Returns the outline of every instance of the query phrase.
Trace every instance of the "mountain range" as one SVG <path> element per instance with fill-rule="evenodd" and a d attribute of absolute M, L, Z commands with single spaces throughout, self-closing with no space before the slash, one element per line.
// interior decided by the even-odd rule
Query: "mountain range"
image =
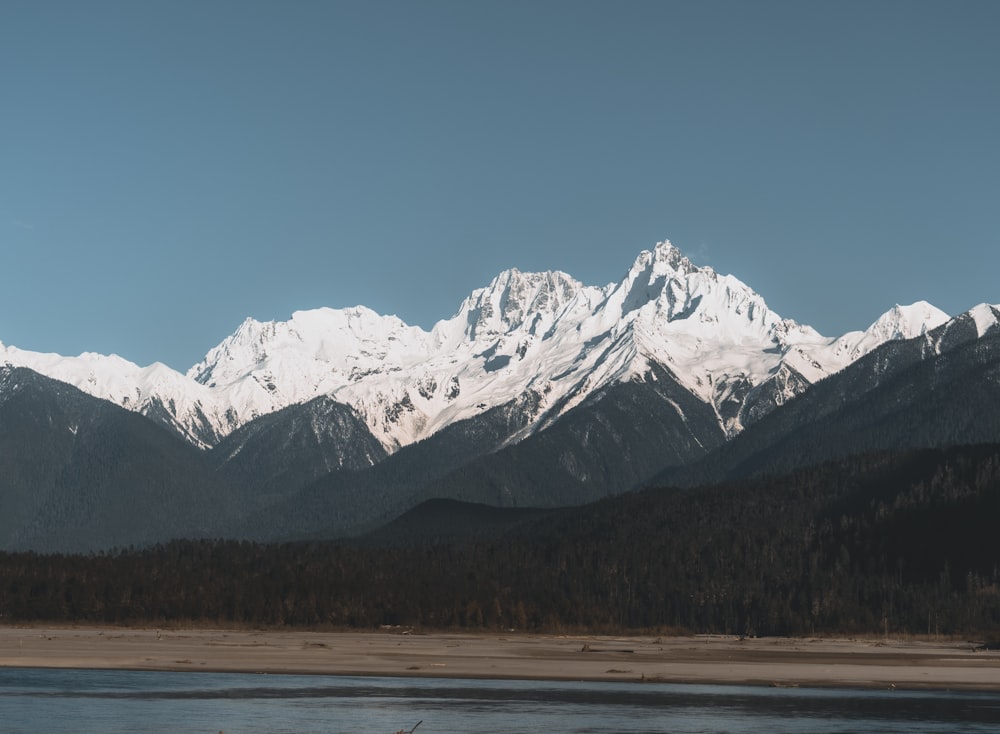
<path fill-rule="evenodd" d="M 452 498 L 503 506 L 576 505 L 656 481 L 691 485 L 758 472 L 780 471 L 850 453 L 1000 440 L 1000 428 L 988 408 L 1000 395 L 1000 308 L 983 304 L 953 318 L 925 302 L 893 307 L 865 330 L 830 338 L 772 312 L 759 294 L 734 277 L 696 266 L 668 241 L 640 253 L 621 280 L 602 287 L 584 285 L 565 273 L 505 271 L 464 300 L 455 314 L 427 331 L 362 307 L 295 312 L 289 321 L 262 323 L 249 318 L 184 375 L 161 364 L 141 367 L 116 356 L 40 354 L 0 345 L 0 547 L 85 550 L 178 537 L 239 537 L 265 540 L 341 536 L 375 528 L 430 498 Z"/>

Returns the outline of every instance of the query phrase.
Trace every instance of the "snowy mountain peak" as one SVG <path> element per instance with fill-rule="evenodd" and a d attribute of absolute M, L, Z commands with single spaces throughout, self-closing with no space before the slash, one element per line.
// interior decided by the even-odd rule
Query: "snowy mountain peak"
<path fill-rule="evenodd" d="M 653 250 L 643 250 L 637 257 L 630 271 L 638 273 L 649 273 L 657 277 L 667 276 L 680 277 L 699 271 L 706 273 L 713 273 L 712 269 L 707 267 L 697 267 L 677 248 L 668 239 L 657 243 Z"/>
<path fill-rule="evenodd" d="M 501 272 L 486 288 L 477 289 L 463 302 L 458 315 L 465 323 L 465 335 L 472 341 L 494 337 L 523 329 L 535 334 L 542 322 L 551 323 L 558 313 L 585 288 L 582 284 L 567 274 L 559 271 L 552 271 L 537 273 L 524 273 L 514 268 Z"/>
<path fill-rule="evenodd" d="M 793 322 L 785 322 L 767 307 L 762 297 L 741 281 L 731 275 L 720 275 L 710 267 L 697 267 L 668 241 L 662 241 L 653 250 L 640 253 L 622 283 L 611 290 L 608 299 L 608 311 L 620 319 L 628 320 L 628 313 L 637 312 L 634 317 L 646 322 L 651 330 L 684 333 L 701 340 L 720 341 L 742 340 L 751 334 L 770 342 L 776 341 L 776 332 L 795 331 L 799 326 Z"/>
<path fill-rule="evenodd" d="M 265 344 L 274 336 L 274 322 L 262 323 L 248 316 L 237 328 L 235 332 L 207 354 L 204 360 L 188 369 L 187 376 L 202 384 L 214 386 L 214 370 L 219 361 L 227 356 L 231 361 L 236 358 L 232 354 L 238 350 L 242 353 L 251 355 L 254 363 L 266 356 Z"/>
<path fill-rule="evenodd" d="M 324 308 L 294 312 L 290 320 L 283 322 L 260 322 L 248 317 L 235 333 L 208 352 L 204 360 L 190 369 L 187 374 L 193 379 L 211 387 L 233 384 L 259 369 L 271 368 L 281 371 L 291 366 L 293 374 L 301 371 L 289 361 L 301 364 L 307 362 L 335 365 L 334 370 L 353 361 L 366 364 L 409 353 L 420 354 L 427 334 L 418 327 L 411 327 L 395 316 L 382 316 L 363 306 L 341 309 Z"/>
<path fill-rule="evenodd" d="M 1000 305 L 992 305 L 983 303 L 974 307 L 962 315 L 971 318 L 975 325 L 979 337 L 983 336 L 994 329 L 1000 327 Z"/>
<path fill-rule="evenodd" d="M 532 272 L 507 269 L 467 297 L 453 317 L 437 322 L 430 333 L 362 306 L 295 311 L 287 321 L 262 322 L 248 317 L 184 376 L 159 364 L 141 368 L 118 357 L 86 354 L 73 358 L 24 352 L 0 344 L 0 362 L 26 366 L 159 420 L 197 445 L 207 447 L 257 417 L 322 396 L 353 408 L 388 452 L 426 437 L 453 423 L 522 398 L 532 411 L 518 437 L 539 430 L 609 386 L 666 370 L 681 386 L 715 410 L 721 427 L 731 436 L 766 412 L 888 340 L 916 337 L 947 321 L 947 315 L 925 302 L 892 308 L 868 328 L 833 340 L 771 311 L 760 295 L 735 277 L 697 266 L 666 240 L 639 254 L 620 280 L 602 287 L 584 285 L 562 271 Z M 996 325 L 1000 312 L 984 304 L 969 313 L 981 335 Z"/>
<path fill-rule="evenodd" d="M 907 339 L 919 336 L 944 323 L 951 317 L 947 314 L 926 301 L 919 301 L 907 306 L 896 305 L 877 319 L 864 333 L 884 341 L 900 339 Z"/>
<path fill-rule="evenodd" d="M 948 321 L 950 316 L 925 301 L 919 301 L 910 305 L 902 306 L 898 304 L 883 314 L 865 330 L 849 332 L 831 342 L 829 346 L 815 352 L 813 356 L 827 366 L 830 371 L 837 371 L 889 341 L 912 338 L 924 334 Z"/>

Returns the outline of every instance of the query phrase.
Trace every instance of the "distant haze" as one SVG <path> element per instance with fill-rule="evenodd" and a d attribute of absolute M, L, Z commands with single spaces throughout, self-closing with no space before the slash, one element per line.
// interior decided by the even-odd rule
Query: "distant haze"
<path fill-rule="evenodd" d="M 924 299 L 952 314 L 1000 298 L 1000 145 L 1000 2 L 377 2 L 73 2 L 9 0 L 0 9 L 0 167 L 0 342 L 37 351 L 115 353 L 143 365 L 159 360 L 183 372 L 247 318 L 286 320 L 294 310 L 362 305 L 428 328 L 503 269 L 562 270 L 593 286 L 621 279 L 638 252 L 668 238 L 697 264 L 735 275 L 761 293 L 772 309 L 831 336 L 866 327 L 891 306 Z"/>

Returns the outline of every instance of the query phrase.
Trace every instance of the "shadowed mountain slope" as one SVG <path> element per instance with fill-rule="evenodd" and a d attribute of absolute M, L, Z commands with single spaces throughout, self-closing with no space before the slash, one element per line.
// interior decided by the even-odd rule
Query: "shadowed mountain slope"
<path fill-rule="evenodd" d="M 838 373 L 812 386 L 809 390 L 767 416 L 698 463 L 667 469 L 650 481 L 654 484 L 694 485 L 712 483 L 731 478 L 780 473 L 835 458 L 872 451 L 938 447 L 1000 441 L 1000 353 L 1000 328 L 991 327 L 981 336 L 969 317 L 961 317 L 923 337 L 885 344 Z"/>

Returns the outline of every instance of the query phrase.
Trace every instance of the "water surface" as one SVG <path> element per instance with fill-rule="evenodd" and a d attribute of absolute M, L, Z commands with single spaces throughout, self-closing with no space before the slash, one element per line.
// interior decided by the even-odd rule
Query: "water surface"
<path fill-rule="evenodd" d="M 780 688 L 653 683 L 591 682 L 557 682 L 163 672 L 0 668 L 0 730 L 10 733 L 59 732 L 86 734 L 157 732 L 296 733 L 390 734 L 421 722 L 416 734 L 470 734 L 478 732 L 549 733 L 675 732 L 679 734 L 841 732 L 1000 732 L 1000 693 Z"/>

